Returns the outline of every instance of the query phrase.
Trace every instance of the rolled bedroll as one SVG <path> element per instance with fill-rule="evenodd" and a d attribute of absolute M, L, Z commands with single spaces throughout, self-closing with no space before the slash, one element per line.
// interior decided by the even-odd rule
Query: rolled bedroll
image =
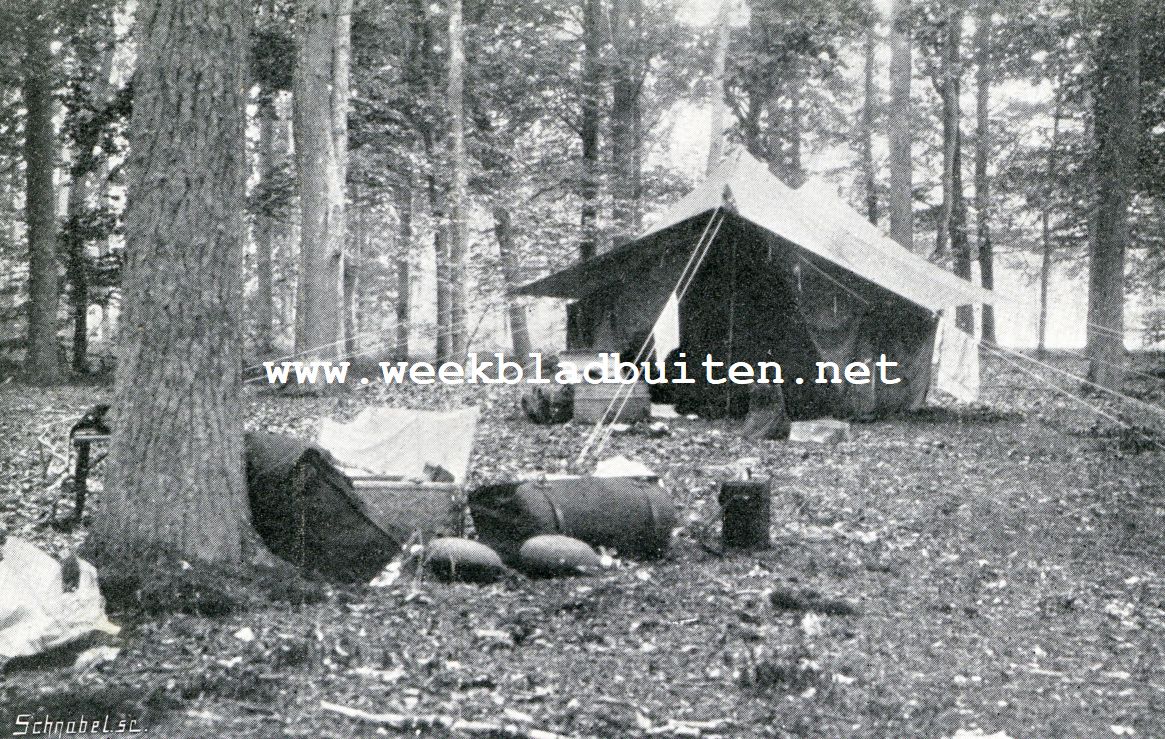
<path fill-rule="evenodd" d="M 350 478 L 338 470 L 330 454 L 321 448 L 290 437 L 267 433 L 248 433 L 245 439 L 247 479 L 253 526 L 275 555 L 304 569 L 316 571 L 330 578 L 349 582 L 366 581 L 376 576 L 400 549 L 402 542 L 383 527 L 377 525 Z"/>
<path fill-rule="evenodd" d="M 478 537 L 510 563 L 517 561 L 522 544 L 531 537 L 544 534 L 560 534 L 578 539 L 592 546 L 613 548 L 623 555 L 637 557 L 656 557 L 666 552 L 675 520 L 675 508 L 670 496 L 658 483 L 637 478 L 610 478 L 578 477 L 572 478 L 487 485 L 472 492 L 469 497 L 470 512 Z"/>

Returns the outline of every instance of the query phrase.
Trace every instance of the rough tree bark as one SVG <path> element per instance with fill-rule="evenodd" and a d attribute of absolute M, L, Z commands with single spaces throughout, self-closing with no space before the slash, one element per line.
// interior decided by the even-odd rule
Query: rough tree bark
<path fill-rule="evenodd" d="M 126 213 L 127 259 L 123 281 L 123 331 L 116 380 L 115 407 L 117 412 L 103 497 L 91 538 L 96 553 L 103 560 L 137 557 L 152 547 L 164 548 L 185 559 L 240 564 L 261 550 L 252 549 L 244 473 L 240 358 L 244 232 L 246 57 L 247 29 L 246 6 L 233 0 L 142 0 L 136 14 L 137 55 L 130 137 L 129 188 Z"/>
<path fill-rule="evenodd" d="M 865 34 L 864 43 L 864 96 L 861 117 L 860 151 L 865 194 L 866 215 L 871 224 L 878 225 L 878 201 L 875 166 L 873 152 L 873 137 L 878 103 L 875 82 L 875 30 L 872 24 Z"/>
<path fill-rule="evenodd" d="M 450 129 L 449 141 L 450 187 L 448 208 L 449 218 L 448 252 L 449 256 L 448 275 L 450 283 L 450 358 L 459 360 L 464 358 L 468 349 L 467 270 L 466 259 L 467 239 L 466 230 L 467 170 L 465 142 L 464 89 L 464 37 L 461 0 L 449 0 L 449 45 L 448 86 L 446 100 Z"/>
<path fill-rule="evenodd" d="M 26 227 L 29 249 L 29 295 L 27 317 L 27 350 L 24 369 L 30 380 L 44 384 L 58 383 L 62 378 L 57 339 L 58 321 L 59 285 L 57 259 L 56 194 L 53 179 L 57 156 L 53 114 L 52 53 L 53 19 L 50 4 L 44 0 L 32 0 L 25 6 L 25 51 L 22 74 L 22 95 L 26 111 L 24 148 L 26 188 L 25 197 Z"/>
<path fill-rule="evenodd" d="M 891 237 L 905 248 L 913 250 L 912 142 L 910 93 L 912 72 L 911 51 L 911 0 L 893 0 L 890 21 L 890 36 L 891 58 L 890 62 L 889 153 L 890 185 L 889 201 Z"/>
<path fill-rule="evenodd" d="M 348 40 L 340 37 L 347 28 L 351 0 L 301 0 L 297 6 L 297 55 L 293 86 L 294 96 L 293 116 L 297 174 L 301 210 L 300 265 L 297 287 L 295 350 L 306 358 L 334 358 L 341 353 L 343 341 L 343 267 L 345 244 L 344 199 L 345 185 L 347 84 L 346 53 Z"/>
<path fill-rule="evenodd" d="M 1088 318 L 1087 336 L 1090 361 L 1088 379 L 1107 388 L 1119 389 L 1123 381 L 1124 353 L 1124 300 L 1125 256 L 1130 238 L 1128 213 L 1132 198 L 1140 132 L 1140 12 L 1137 0 L 1117 0 L 1104 4 L 1106 23 L 1098 49 L 1094 133 L 1096 141 L 1095 167 L 1097 207 L 1095 221 L 1095 237 L 1090 256 Z"/>
<path fill-rule="evenodd" d="M 976 73 L 976 137 L 974 171 L 977 252 L 981 283 L 984 288 L 994 289 L 994 259 L 990 228 L 990 184 L 988 176 L 988 165 L 991 149 L 990 122 L 989 118 L 990 90 L 993 72 L 992 63 L 992 45 L 994 0 L 978 0 L 975 36 L 974 40 Z M 996 342 L 995 318 L 993 306 L 985 304 L 982 309 L 982 341 L 992 344 Z"/>
<path fill-rule="evenodd" d="M 601 78 L 600 55 L 602 43 L 601 32 L 601 0 L 583 0 L 583 26 L 582 95 L 580 117 L 580 135 L 582 152 L 580 192 L 582 203 L 580 222 L 581 239 L 579 250 L 580 260 L 586 260 L 596 255 L 598 247 L 598 202 L 600 150 L 599 145 Z"/>

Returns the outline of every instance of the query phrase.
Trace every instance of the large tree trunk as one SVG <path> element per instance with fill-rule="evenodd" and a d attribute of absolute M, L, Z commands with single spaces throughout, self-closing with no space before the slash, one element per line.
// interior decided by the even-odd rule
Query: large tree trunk
<path fill-rule="evenodd" d="M 240 564 L 250 555 L 251 534 L 244 473 L 240 358 L 244 238 L 245 112 L 247 22 L 244 4 L 231 0 L 141 0 L 136 14 L 137 54 L 130 139 L 129 186 L 126 215 L 127 259 L 123 281 L 123 332 L 115 389 L 116 418 L 104 493 L 93 531 L 94 548 L 104 558 L 132 558 L 155 546 L 187 559 Z"/>
<path fill-rule="evenodd" d="M 639 71 L 641 0 L 614 0 L 611 12 L 612 37 L 611 41 L 614 52 L 612 80 L 611 135 L 613 216 L 617 241 L 625 241 L 635 233 L 640 186 L 639 153 L 639 112 L 642 81 Z"/>
<path fill-rule="evenodd" d="M 25 7 L 25 50 L 22 89 L 26 114 L 24 148 L 26 183 L 25 204 L 27 233 L 29 248 L 29 289 L 27 337 L 26 374 L 30 380 L 45 384 L 59 382 L 62 378 L 57 339 L 59 288 L 56 254 L 56 196 L 53 179 L 57 153 L 53 116 L 52 54 L 51 50 L 53 19 L 49 3 L 44 0 L 30 0 Z"/>
<path fill-rule="evenodd" d="M 467 269 L 467 237 L 466 233 L 467 167 L 464 133 L 464 37 L 461 0 L 449 0 L 449 77 L 446 103 L 450 122 L 450 166 L 449 229 L 448 239 L 450 294 L 450 346 L 451 358 L 459 360 L 464 358 L 468 350 Z"/>
<path fill-rule="evenodd" d="M 602 45 L 601 32 L 601 0 L 583 0 L 583 31 L 584 53 L 582 64 L 582 92 L 580 126 L 580 135 L 582 151 L 580 194 L 582 201 L 580 224 L 581 238 L 579 250 L 580 261 L 596 256 L 598 246 L 598 201 L 600 154 L 599 140 L 601 81 L 600 54 Z"/>
<path fill-rule="evenodd" d="M 873 152 L 873 139 L 878 101 L 875 83 L 875 31 L 872 24 L 865 34 L 864 43 L 864 97 L 861 118 L 860 151 L 865 193 L 866 216 L 870 223 L 878 225 L 878 202 L 876 174 Z"/>
<path fill-rule="evenodd" d="M 992 70 L 993 0 L 978 0 L 975 38 L 976 90 L 976 140 L 974 170 L 977 251 L 981 283 L 984 288 L 994 289 L 994 263 L 990 227 L 990 202 L 988 168 L 991 146 L 989 111 Z M 985 304 L 982 309 L 982 340 L 990 344 L 996 343 L 995 317 L 992 305 Z"/>
<path fill-rule="evenodd" d="M 294 132 L 301 215 L 301 246 L 296 308 L 296 353 L 304 353 L 306 358 L 332 358 L 341 354 L 343 342 L 343 267 L 345 244 L 344 199 L 345 185 L 347 82 L 346 33 L 351 0 L 301 0 L 297 7 L 297 58 L 294 82 Z"/>
<path fill-rule="evenodd" d="M 1097 64 L 1097 93 L 1095 98 L 1096 178 L 1097 207 L 1094 244 L 1090 256 L 1088 322 L 1089 380 L 1111 389 L 1119 389 L 1123 380 L 1124 350 L 1124 299 L 1125 255 L 1130 239 L 1128 212 L 1132 198 L 1140 130 L 1139 3 L 1130 1 L 1104 3 L 1107 22 L 1100 41 Z"/>
<path fill-rule="evenodd" d="M 509 291 L 519 284 L 519 271 L 511 215 L 509 209 L 502 205 L 495 205 L 493 209 L 494 229 L 498 243 L 500 260 L 502 265 L 507 304 L 507 312 L 512 340 L 512 350 L 518 362 L 524 363 L 531 349 L 526 307 L 520 300 L 510 295 Z"/>
<path fill-rule="evenodd" d="M 890 184 L 889 203 L 891 237 L 905 248 L 913 250 L 912 142 L 910 93 L 912 72 L 911 53 L 911 0 L 893 0 L 890 21 L 890 37 L 891 57 L 890 61 L 889 154 Z"/>
<path fill-rule="evenodd" d="M 1058 74 L 1054 91 L 1055 100 L 1053 112 L 1052 134 L 1048 152 L 1046 182 L 1041 199 L 1041 240 L 1042 244 L 1039 283 L 1038 355 L 1041 359 L 1046 357 L 1047 352 L 1046 348 L 1049 286 L 1052 267 L 1054 246 L 1051 229 L 1052 191 L 1057 172 L 1060 129 L 1063 112 L 1062 74 Z"/>

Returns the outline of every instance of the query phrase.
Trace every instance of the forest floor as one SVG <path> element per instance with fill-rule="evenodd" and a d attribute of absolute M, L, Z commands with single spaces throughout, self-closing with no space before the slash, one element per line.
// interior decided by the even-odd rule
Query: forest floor
<path fill-rule="evenodd" d="M 156 737 L 363 736 L 397 732 L 321 709 L 322 701 L 371 712 L 462 717 L 573 736 L 975 736 L 1003 732 L 1012 737 L 1165 736 L 1165 455 L 1160 417 L 1137 413 L 1144 434 L 1117 434 L 1112 423 L 994 363 L 984 368 L 986 409 L 938 409 L 854 427 L 854 440 L 828 446 L 745 440 L 726 422 L 669 420 L 669 435 L 617 434 L 603 456 L 623 454 L 658 470 L 679 507 L 681 527 L 667 556 L 656 562 L 623 561 L 597 577 L 481 585 L 400 582 L 388 588 L 335 588 L 318 604 L 269 606 L 220 618 L 178 615 L 149 619 L 113 613 L 124 626 L 118 658 L 80 673 L 61 667 L 8 673 L 0 681 L 0 731 L 14 732 L 16 714 L 128 713 Z M 438 408 L 472 401 L 484 406 L 473 463 L 475 480 L 498 480 L 534 470 L 555 471 L 576 454 L 588 429 L 579 425 L 537 427 L 520 416 L 514 390 L 392 389 L 374 385 L 319 399 L 249 395 L 248 426 L 310 434 L 321 417 L 345 418 L 371 402 Z M 85 407 L 110 395 L 106 388 L 72 387 L 43 391 L 9 384 L 0 388 L 0 516 L 10 532 L 62 554 L 84 535 L 57 533 L 40 523 L 57 495 L 46 492 L 38 436 L 58 439 Z M 747 456 L 773 481 L 773 547 L 761 552 L 719 556 L 716 487 Z M 856 605 L 857 615 L 831 616 L 776 608 L 767 597 L 776 588 L 810 588 Z M 1165 381 L 1134 375 L 1128 390 L 1151 403 L 1165 403 Z M 1116 404 L 1091 394 L 1085 400 L 1114 413 Z M 1080 372 L 1081 362 L 1060 356 L 1058 365 Z M 444 737 L 442 728 L 415 732 Z"/>

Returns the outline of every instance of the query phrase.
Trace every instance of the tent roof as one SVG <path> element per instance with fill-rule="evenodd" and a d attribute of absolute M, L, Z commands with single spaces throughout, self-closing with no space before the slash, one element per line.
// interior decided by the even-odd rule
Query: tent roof
<path fill-rule="evenodd" d="M 848 271 L 927 309 L 936 310 L 968 304 L 994 302 L 993 293 L 934 265 L 899 245 L 863 218 L 824 183 L 810 182 L 795 190 L 785 185 L 762 163 L 744 152 L 718 166 L 708 178 L 662 214 L 658 221 L 634 241 L 518 289 L 519 294 L 580 298 L 594 291 L 597 278 L 622 269 L 627 259 L 651 257 L 638 253 L 645 249 L 653 253 L 665 245 L 651 237 L 724 206 L 740 217 Z"/>

